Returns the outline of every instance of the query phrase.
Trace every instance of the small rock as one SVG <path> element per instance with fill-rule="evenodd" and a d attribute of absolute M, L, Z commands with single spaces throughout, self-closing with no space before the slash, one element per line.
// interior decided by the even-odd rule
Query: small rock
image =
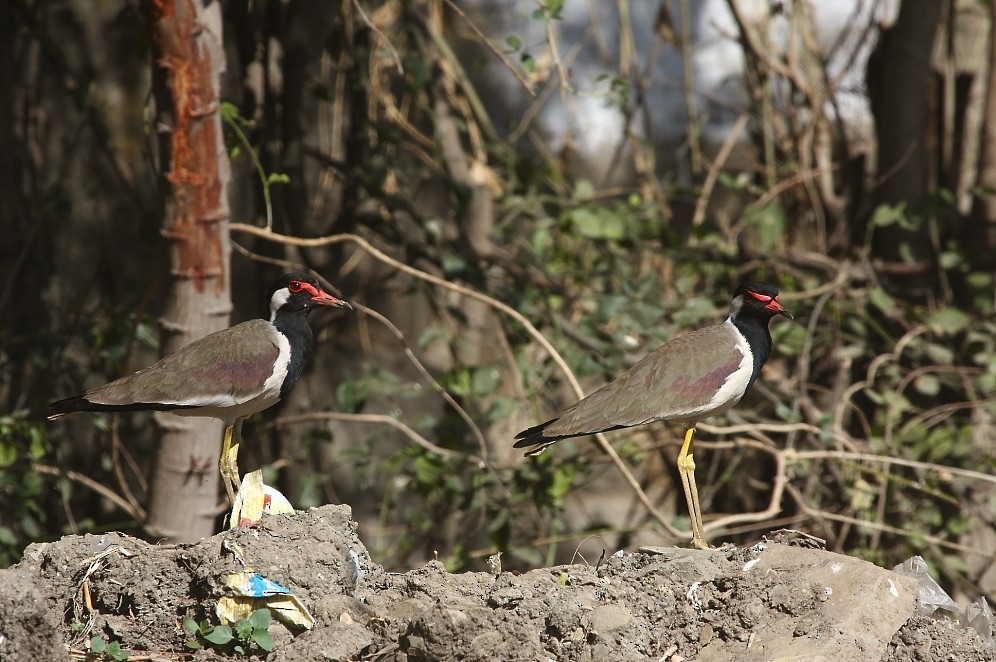
<path fill-rule="evenodd" d="M 611 652 L 610 647 L 603 643 L 597 643 L 591 650 L 591 658 L 594 660 L 602 659 L 608 656 Z"/>
<path fill-rule="evenodd" d="M 632 616 L 629 610 L 625 607 L 612 604 L 599 606 L 592 612 L 591 619 L 592 628 L 599 636 L 605 636 L 615 631 L 625 628 L 632 621 Z"/>

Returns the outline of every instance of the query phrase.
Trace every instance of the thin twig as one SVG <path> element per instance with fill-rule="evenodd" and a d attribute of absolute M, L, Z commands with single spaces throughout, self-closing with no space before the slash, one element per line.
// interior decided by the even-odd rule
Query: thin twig
<path fill-rule="evenodd" d="M 743 113 L 735 122 L 709 170 L 698 197 L 691 224 L 696 227 L 701 225 L 705 220 L 708 204 L 710 200 L 712 191 L 727 160 L 750 118 L 749 113 Z M 697 158 L 701 163 L 702 158 L 700 154 Z"/>
<path fill-rule="evenodd" d="M 745 447 L 757 449 L 772 455 L 776 463 L 776 471 L 774 479 L 774 483 L 768 505 L 764 510 L 755 512 L 724 516 L 713 520 L 703 526 L 703 531 L 723 529 L 733 524 L 757 522 L 771 519 L 781 511 L 781 501 L 788 479 L 786 468 L 786 452 L 771 447 L 765 444 L 749 439 L 736 439 L 734 445 L 738 448 Z"/>
<path fill-rule="evenodd" d="M 142 510 L 139 500 L 135 496 L 124 474 L 120 459 L 123 456 L 144 493 L 148 494 L 149 487 L 144 475 L 136 463 L 132 454 L 128 452 L 120 438 L 118 427 L 118 419 L 116 415 L 111 417 L 110 425 L 111 453 L 113 472 L 119 488 L 128 502 L 138 511 Z"/>
<path fill-rule="evenodd" d="M 478 38 L 502 63 L 516 78 L 520 83 L 522 87 L 531 97 L 535 97 L 536 93 L 528 81 L 522 74 L 521 70 L 503 53 L 496 48 L 487 38 L 474 22 L 472 22 L 462 9 L 451 0 L 443 0 L 455 14 L 459 16 L 475 34 Z"/>
<path fill-rule="evenodd" d="M 828 450 L 822 451 L 797 451 L 793 449 L 779 450 L 769 445 L 748 439 L 738 439 L 728 442 L 706 442 L 701 445 L 711 448 L 752 448 L 769 454 L 776 460 L 776 474 L 768 506 L 762 511 L 720 517 L 704 525 L 704 531 L 723 529 L 742 522 L 756 522 L 771 518 L 780 511 L 780 501 L 786 489 L 792 491 L 787 475 L 787 464 L 817 459 L 829 459 L 879 463 L 902 466 L 944 474 L 949 473 L 954 476 L 996 484 L 996 477 L 975 471 L 899 458 L 869 454 Z M 929 542 L 963 552 L 992 557 L 996 557 L 996 553 L 959 545 L 919 531 L 904 530 L 873 521 L 869 521 L 831 513 L 808 506 L 800 494 L 793 492 L 800 506 L 807 516 L 817 519 L 827 519 L 843 523 L 910 538 L 919 537 Z"/>
<path fill-rule="evenodd" d="M 830 450 L 797 451 L 787 450 L 786 460 L 793 463 L 815 459 L 829 459 L 876 463 L 901 466 L 943 474 L 949 474 L 963 478 L 996 484 L 996 476 L 976 471 L 932 463 L 893 457 L 864 453 Z"/>
<path fill-rule="evenodd" d="M 683 88 L 687 117 L 687 142 L 689 150 L 691 171 L 695 178 L 701 173 L 703 162 L 700 121 L 699 121 L 693 75 L 693 61 L 692 14 L 689 0 L 679 0 L 679 16 L 681 36 L 680 42 L 683 70 Z M 743 129 L 742 125 L 733 128 L 723 146 L 726 153 L 717 157 L 717 164 L 713 169 L 718 170 L 726 159 L 732 147 L 728 150 L 726 145 L 732 143 Z M 742 115 L 737 124 L 746 124 L 747 115 Z M 715 181 L 712 170 L 709 175 Z M 703 191 L 704 198 L 709 198 Z"/>
<path fill-rule="evenodd" d="M 949 549 L 968 554 L 981 556 L 987 558 L 996 558 L 996 552 L 974 548 L 948 541 L 926 533 L 921 530 L 909 530 L 829 512 L 822 510 L 809 508 L 805 503 L 800 503 L 806 514 L 815 517 L 817 516 L 831 520 L 849 524 L 861 528 L 878 530 L 908 539 L 919 539 Z"/>
<path fill-rule="evenodd" d="M 390 41 L 372 21 L 363 10 L 358 0 L 353 0 L 353 5 L 360 18 L 363 22 L 380 40 L 390 51 L 396 69 L 399 75 L 404 75 L 404 69 L 401 57 Z"/>
<path fill-rule="evenodd" d="M 395 428 L 425 450 L 445 458 L 463 458 L 483 466 L 483 460 L 475 455 L 443 448 L 426 439 L 416 431 L 403 422 L 388 415 L 380 414 L 362 414 L 335 412 L 317 412 L 311 413 L 283 416 L 277 418 L 272 422 L 276 427 L 313 421 L 330 420 L 358 423 L 365 423 L 386 424 Z"/>
<path fill-rule="evenodd" d="M 107 499 L 135 520 L 141 522 L 145 520 L 145 513 L 144 509 L 130 502 L 102 484 L 78 472 L 70 470 L 64 470 L 60 468 L 36 463 L 31 466 L 34 472 L 65 478 L 89 488 Z"/>
<path fill-rule="evenodd" d="M 472 418 L 466 411 L 452 396 L 429 372 L 411 349 L 400 329 L 387 318 L 378 312 L 360 304 L 353 304 L 357 310 L 376 319 L 390 331 L 402 346 L 404 354 L 419 373 L 456 412 L 464 421 L 477 441 L 481 451 L 481 455 L 485 464 L 489 463 L 487 444 L 482 431 Z"/>
<path fill-rule="evenodd" d="M 559 45 L 553 18 L 550 14 L 548 8 L 543 0 L 537 0 L 537 4 L 544 15 L 543 23 L 544 22 L 550 54 L 560 81 L 559 85 L 562 95 L 566 92 L 574 93 L 575 91 L 571 84 L 559 52 Z"/>

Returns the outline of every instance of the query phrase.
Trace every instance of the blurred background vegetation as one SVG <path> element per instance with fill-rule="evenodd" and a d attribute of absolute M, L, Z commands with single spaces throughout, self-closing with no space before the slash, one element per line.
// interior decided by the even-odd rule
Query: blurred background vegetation
<path fill-rule="evenodd" d="M 826 540 L 829 548 L 889 566 L 920 553 L 954 594 L 996 596 L 996 420 L 996 204 L 996 80 L 991 2 L 841 3 L 843 18 L 818 14 L 812 3 L 667 0 L 652 3 L 376 1 L 224 2 L 223 106 L 230 149 L 233 323 L 260 314 L 268 279 L 289 267 L 312 269 L 358 307 L 355 317 L 312 316 L 319 340 L 312 367 L 288 400 L 247 423 L 240 467 L 258 468 L 300 508 L 333 501 L 350 504 L 375 560 L 402 569 L 438 555 L 451 569 L 484 569 L 483 557 L 502 549 L 506 568 L 597 558 L 623 546 L 678 543 L 688 524 L 674 463 L 682 431 L 663 425 L 609 435 L 616 457 L 588 438 L 568 441 L 532 460 L 512 451 L 512 436 L 607 381 L 668 337 L 724 318 L 731 288 L 746 276 L 776 281 L 797 321 L 774 321 L 775 354 L 742 406 L 699 427 L 698 477 L 711 542 L 751 543 L 774 528 L 798 529 Z M 13 0 L 2 5 L 0 125 L 0 253 L 0 566 L 16 563 L 28 542 L 117 528 L 140 536 L 153 438 L 148 415 L 74 417 L 47 424 L 47 404 L 146 365 L 158 356 L 162 297 L 170 278 L 161 228 L 161 170 L 150 96 L 150 46 L 143 4 Z"/>

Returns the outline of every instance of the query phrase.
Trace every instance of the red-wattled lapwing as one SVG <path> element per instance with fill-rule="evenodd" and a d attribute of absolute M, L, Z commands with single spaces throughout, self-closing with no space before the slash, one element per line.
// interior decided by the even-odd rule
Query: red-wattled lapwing
<path fill-rule="evenodd" d="M 308 274 L 290 273 L 277 278 L 269 292 L 270 318 L 250 320 L 206 336 L 187 345 L 146 368 L 80 395 L 53 403 L 50 408 L 50 420 L 74 412 L 159 410 L 181 415 L 219 418 L 225 423 L 225 430 L 219 466 L 230 501 L 239 485 L 237 456 L 242 420 L 271 406 L 287 395 L 299 378 L 313 346 L 313 333 L 307 321 L 307 314 L 319 305 L 352 309 L 348 303 L 322 290 L 317 280 Z"/>
<path fill-rule="evenodd" d="M 515 448 L 532 447 L 525 455 L 534 455 L 559 440 L 662 421 L 679 421 L 687 428 L 677 462 L 690 515 L 693 545 L 703 549 L 709 548 L 702 534 L 702 521 L 694 472 L 695 467 L 692 450 L 695 427 L 699 421 L 727 410 L 738 403 L 752 384 L 771 353 L 773 344 L 767 324 L 776 313 L 792 319 L 792 314 L 778 302 L 779 292 L 773 285 L 749 281 L 734 290 L 729 316 L 724 323 L 707 327 L 676 337 L 655 350 L 617 378 L 566 410 L 559 417 L 518 433 Z"/>

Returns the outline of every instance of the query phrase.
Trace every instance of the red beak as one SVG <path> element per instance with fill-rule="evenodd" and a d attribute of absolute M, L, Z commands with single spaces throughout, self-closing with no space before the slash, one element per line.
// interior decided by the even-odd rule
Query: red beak
<path fill-rule="evenodd" d="M 764 306 L 764 308 L 774 313 L 782 315 L 786 317 L 791 320 L 794 319 L 793 315 L 776 300 L 778 299 L 772 299 L 769 303 Z"/>
<path fill-rule="evenodd" d="M 311 298 L 311 302 L 322 306 L 337 307 L 352 310 L 352 306 L 347 302 L 336 297 L 326 292 L 322 291 L 319 294 L 315 295 Z"/>

